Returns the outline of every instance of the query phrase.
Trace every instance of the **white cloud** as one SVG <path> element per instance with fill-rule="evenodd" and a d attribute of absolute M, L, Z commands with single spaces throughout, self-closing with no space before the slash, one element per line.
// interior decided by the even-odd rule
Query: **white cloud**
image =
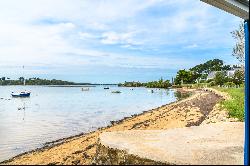
<path fill-rule="evenodd" d="M 191 49 L 196 48 L 199 46 L 196 44 L 190 44 L 192 45 L 188 45 L 183 48 L 186 48 Z"/>
<path fill-rule="evenodd" d="M 79 35 L 81 39 L 85 39 L 84 40 L 97 38 L 98 37 L 90 33 L 84 32 L 79 32 Z"/>
<path fill-rule="evenodd" d="M 187 60 L 180 57 L 185 53 L 176 54 L 171 51 L 179 48 L 192 48 L 194 49 L 207 47 L 214 48 L 229 46 L 233 42 L 227 37 L 234 23 L 237 28 L 238 19 L 233 16 L 228 16 L 197 0 L 183 0 L 179 1 L 173 0 L 164 1 L 158 0 L 128 0 L 124 1 L 110 0 L 92 0 L 88 1 L 76 0 L 23 0 L 21 1 L 13 0 L 0 1 L 0 66 L 7 68 L 7 66 L 17 66 L 21 64 L 27 64 L 35 66 L 79 66 L 98 65 L 149 68 L 178 68 L 178 66 L 187 66 L 196 62 Z M 161 16 L 161 12 L 149 11 L 155 7 L 163 7 L 165 15 Z M 163 55 L 156 55 L 161 51 L 168 53 Z"/>
<path fill-rule="evenodd" d="M 127 0 L 122 2 L 114 0 L 84 0 L 86 1 L 78 0 L 73 1 L 69 0 L 35 0 L 37 1 L 29 0 L 22 0 L 22 2 L 15 0 L 10 0 L 6 1 L 0 1 L 0 8 L 1 13 L 0 17 L 2 21 L 8 16 L 7 22 L 29 22 L 33 20 L 39 19 L 42 17 L 59 19 L 60 20 L 69 20 L 86 23 L 92 26 L 104 28 L 106 26 L 102 23 L 112 22 L 126 18 L 131 17 L 136 14 L 140 11 L 158 2 L 157 0 L 146 0 L 148 1 L 140 0 Z"/>
<path fill-rule="evenodd" d="M 0 37 L 3 41 L 0 45 L 0 56 L 1 60 L 0 65 L 8 63 L 15 65 L 19 63 L 32 63 L 36 62 L 45 61 L 53 63 L 53 62 L 57 55 L 62 54 L 66 52 L 72 48 L 63 37 L 62 33 L 63 34 L 68 32 L 75 28 L 75 25 L 71 23 L 61 23 L 56 25 L 44 26 L 32 26 L 12 24 L 1 24 L 0 33 Z"/>
<path fill-rule="evenodd" d="M 130 33 L 122 33 L 110 32 L 106 32 L 102 34 L 102 38 L 101 42 L 104 44 L 120 44 L 133 43 L 132 36 L 133 38 L 133 33 L 129 32 Z"/>
<path fill-rule="evenodd" d="M 46 64 L 50 64 L 63 63 L 64 59 L 69 59 L 69 57 L 64 55 L 75 54 L 90 56 L 102 56 L 102 54 L 86 47 L 87 47 L 84 43 L 78 46 L 72 43 L 77 42 L 75 36 L 88 40 L 97 37 L 93 34 L 88 32 L 83 32 L 80 30 L 81 26 L 94 29 L 103 30 L 109 28 L 106 24 L 113 21 L 131 16 L 155 2 L 150 0 L 145 3 L 141 3 L 142 1 L 129 0 L 125 2 L 121 3 L 117 1 L 81 1 L 77 0 L 73 1 L 67 0 L 40 0 L 42 1 L 25 0 L 21 2 L 13 0 L 8 1 L 0 1 L 0 20 L 1 18 L 0 27 L 0 60 L 1 58 L 0 65 L 7 64 L 17 65 L 20 63 L 35 63 L 43 61 Z M 123 34 L 116 39 L 115 33 L 112 38 L 107 36 L 106 42 L 130 42 L 130 34 Z M 65 60 L 65 63 L 73 64 L 71 61 Z"/>

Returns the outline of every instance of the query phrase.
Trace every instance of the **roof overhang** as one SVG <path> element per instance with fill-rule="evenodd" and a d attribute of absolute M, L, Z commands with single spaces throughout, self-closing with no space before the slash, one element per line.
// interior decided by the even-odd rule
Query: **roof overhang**
<path fill-rule="evenodd" d="M 227 12 L 239 17 L 245 20 L 248 20 L 249 18 L 249 0 L 200 0 L 206 3 L 216 7 Z"/>

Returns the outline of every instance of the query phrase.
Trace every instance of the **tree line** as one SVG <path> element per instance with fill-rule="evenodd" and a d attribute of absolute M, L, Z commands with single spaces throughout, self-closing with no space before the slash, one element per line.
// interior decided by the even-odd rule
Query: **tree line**
<path fill-rule="evenodd" d="M 227 85 L 229 86 L 240 85 L 244 83 L 244 71 L 242 71 L 240 67 L 235 65 L 231 67 L 230 65 L 225 65 L 223 61 L 219 59 L 213 59 L 201 64 L 195 66 L 187 70 L 183 69 L 178 71 L 175 78 L 173 83 L 171 84 L 169 80 L 163 80 L 162 78 L 157 81 L 153 81 L 144 83 L 142 83 L 138 81 L 119 83 L 118 86 L 131 87 L 137 87 L 158 88 L 168 88 L 174 85 L 178 85 L 180 86 L 184 84 L 209 83 L 207 84 L 211 86 L 220 85 Z M 237 68 L 234 73 L 232 77 L 227 75 L 227 71 L 231 70 L 235 70 L 233 69 Z M 213 78 L 212 79 L 208 79 L 208 75 L 212 72 L 216 72 Z"/>
<path fill-rule="evenodd" d="M 10 78 L 6 77 L 0 77 L 0 85 L 23 85 L 25 80 L 25 85 L 85 85 L 90 83 L 76 83 L 68 81 L 59 80 L 55 79 L 50 80 L 48 79 L 34 78 L 24 79 L 24 77 L 20 77 L 19 79 L 15 80 L 11 80 Z"/>
<path fill-rule="evenodd" d="M 162 78 L 157 81 L 152 81 L 144 83 L 138 82 L 140 81 L 136 82 L 135 81 L 131 82 L 126 82 L 126 81 L 123 83 L 119 83 L 118 86 L 129 87 L 140 87 L 155 88 L 167 88 L 171 87 L 171 84 L 169 80 L 163 80 Z"/>

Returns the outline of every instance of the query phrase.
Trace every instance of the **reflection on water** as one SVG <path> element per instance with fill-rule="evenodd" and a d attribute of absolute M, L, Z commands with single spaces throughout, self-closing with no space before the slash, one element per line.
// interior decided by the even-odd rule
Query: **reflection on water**
<path fill-rule="evenodd" d="M 30 98 L 11 98 L 10 94 L 13 91 L 17 91 L 24 88 L 21 86 L 0 86 L 0 117 L 1 121 L 0 126 L 0 161 L 10 158 L 20 153 L 40 147 L 45 143 L 84 132 L 92 131 L 100 127 L 109 125 L 111 121 L 122 119 L 124 117 L 139 113 L 177 100 L 177 97 L 174 90 L 164 90 L 154 89 L 154 93 L 151 93 L 149 89 L 143 88 L 133 88 L 133 91 L 129 88 L 112 86 L 109 90 L 104 90 L 104 86 L 90 87 L 88 91 L 82 91 L 80 87 L 53 87 L 31 86 L 24 87 L 32 92 Z M 123 92 L 119 94 L 110 93 L 117 90 Z"/>

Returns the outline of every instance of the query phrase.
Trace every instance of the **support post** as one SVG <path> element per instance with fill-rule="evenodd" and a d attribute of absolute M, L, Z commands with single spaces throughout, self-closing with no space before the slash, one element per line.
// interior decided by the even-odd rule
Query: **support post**
<path fill-rule="evenodd" d="M 247 165 L 249 164 L 249 160 L 248 156 L 249 152 L 249 103 L 248 105 L 249 97 L 249 20 L 245 20 L 244 23 L 245 41 L 245 137 L 244 154 L 244 164 Z"/>

